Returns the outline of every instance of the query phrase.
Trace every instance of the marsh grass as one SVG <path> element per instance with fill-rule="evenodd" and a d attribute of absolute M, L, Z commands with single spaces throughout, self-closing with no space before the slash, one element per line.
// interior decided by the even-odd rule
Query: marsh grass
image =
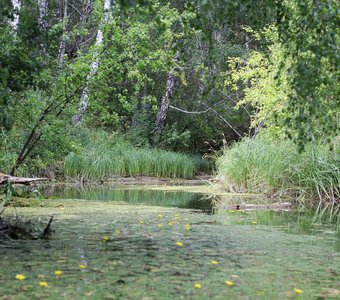
<path fill-rule="evenodd" d="M 181 178 L 189 178 L 194 176 L 196 172 L 209 171 L 209 163 L 198 157 L 180 153 L 148 148 L 137 148 L 124 141 L 120 140 L 117 142 L 105 142 L 89 144 L 81 153 L 77 154 L 74 152 L 69 153 L 64 160 L 64 175 L 75 178 L 92 179 L 103 179 L 117 175 L 122 176 L 139 176 L 137 175 L 164 177 Z"/>
<path fill-rule="evenodd" d="M 339 150 L 330 150 L 324 146 L 307 147 L 304 153 L 299 153 L 294 145 L 288 141 L 268 141 L 261 139 L 246 139 L 241 142 L 226 150 L 217 162 L 218 173 L 223 183 L 227 188 L 247 192 L 257 192 L 280 195 L 289 195 L 295 197 L 302 206 L 317 206 L 317 218 L 326 216 L 332 219 L 339 218 L 340 207 L 339 203 L 340 189 L 340 157 Z"/>

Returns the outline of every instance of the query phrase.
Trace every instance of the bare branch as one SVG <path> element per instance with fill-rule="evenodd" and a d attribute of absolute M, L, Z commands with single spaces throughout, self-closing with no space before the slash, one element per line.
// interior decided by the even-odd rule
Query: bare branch
<path fill-rule="evenodd" d="M 175 107 L 171 105 L 169 105 L 169 107 L 178 111 L 188 114 L 202 114 L 207 112 L 211 110 L 211 108 L 207 108 L 206 110 L 202 111 L 189 111 L 181 109 L 177 107 Z"/>
<path fill-rule="evenodd" d="M 205 103 L 203 103 L 204 106 L 208 108 L 217 116 L 231 128 L 241 139 L 242 135 L 225 119 L 221 114 L 220 114 L 215 110 L 209 106 Z"/>

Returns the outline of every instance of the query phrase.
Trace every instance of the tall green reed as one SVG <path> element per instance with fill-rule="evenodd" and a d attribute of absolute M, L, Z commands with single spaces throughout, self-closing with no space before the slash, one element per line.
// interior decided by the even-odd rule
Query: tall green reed
<path fill-rule="evenodd" d="M 339 202 L 340 192 L 340 155 L 338 150 L 330 150 L 325 146 L 320 145 L 308 146 L 305 152 L 299 153 L 294 144 L 289 141 L 280 140 L 278 141 L 270 141 L 259 138 L 254 140 L 250 139 L 246 139 L 225 150 L 222 156 L 218 158 L 217 163 L 218 174 L 224 184 L 229 188 L 241 191 L 283 194 L 293 196 L 301 205 L 317 207 L 317 215 L 319 216 L 326 214 L 332 219 L 339 218 L 340 206 Z"/>
<path fill-rule="evenodd" d="M 125 142 L 121 142 L 114 144 L 110 143 L 96 144 L 92 144 L 88 146 L 79 154 L 72 152 L 65 157 L 64 164 L 64 176 L 88 179 L 101 179 L 117 175 L 122 176 L 135 176 L 139 175 L 165 177 L 182 178 L 188 178 L 194 176 L 195 173 L 209 170 L 209 163 L 197 157 L 181 153 L 176 153 L 157 149 L 145 148 L 137 148 Z"/>

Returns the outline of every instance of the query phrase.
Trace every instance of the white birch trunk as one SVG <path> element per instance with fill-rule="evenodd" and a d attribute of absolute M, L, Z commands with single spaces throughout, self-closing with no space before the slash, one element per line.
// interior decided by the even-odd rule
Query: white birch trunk
<path fill-rule="evenodd" d="M 65 51 L 66 47 L 66 35 L 68 16 L 68 0 L 64 0 L 64 4 L 63 23 L 63 31 L 59 47 L 58 58 L 60 66 L 62 66 L 64 62 Z"/>
<path fill-rule="evenodd" d="M 21 0 L 11 0 L 12 5 L 13 7 L 16 11 L 13 16 L 13 20 L 10 23 L 11 26 L 14 31 L 16 31 L 19 23 L 19 13 L 21 6 Z"/>
<path fill-rule="evenodd" d="M 169 108 L 173 94 L 175 89 L 176 79 L 175 75 L 171 72 L 170 71 L 167 78 L 165 91 L 162 97 L 161 104 L 157 114 L 155 128 L 152 140 L 153 145 L 157 145 L 159 141 L 162 132 L 164 128 Z M 179 53 L 176 53 L 173 60 L 177 65 L 179 62 Z"/>
<path fill-rule="evenodd" d="M 47 0 L 38 0 L 39 16 L 38 20 L 39 22 L 40 27 L 43 32 L 46 32 L 48 26 L 47 19 L 46 21 L 48 7 Z M 41 46 L 42 55 L 44 55 L 45 57 L 47 50 L 47 46 L 45 42 L 46 41 L 42 42 L 40 46 Z"/>
<path fill-rule="evenodd" d="M 78 111 L 78 115 L 73 117 L 73 121 L 77 123 L 81 122 L 87 110 L 89 102 L 89 96 L 90 92 L 89 87 L 90 81 L 96 73 L 100 62 L 100 57 L 99 59 L 98 53 L 94 53 L 94 57 L 92 62 L 90 66 L 90 71 L 87 76 L 85 86 L 83 90 L 81 95 L 80 100 Z M 108 22 L 111 8 L 111 0 L 105 0 L 104 5 L 104 16 L 100 23 L 96 38 L 95 45 L 96 47 L 100 47 L 103 43 L 103 35 L 102 28 L 104 24 Z"/>

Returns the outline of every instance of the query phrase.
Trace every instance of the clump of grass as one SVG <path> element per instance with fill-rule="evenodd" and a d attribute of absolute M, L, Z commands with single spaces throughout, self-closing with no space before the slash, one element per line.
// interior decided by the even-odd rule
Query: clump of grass
<path fill-rule="evenodd" d="M 295 158 L 297 152 L 286 142 L 274 142 L 270 143 L 263 140 L 244 139 L 243 141 L 224 151 L 223 155 L 217 159 L 217 167 L 219 175 L 223 178 L 223 182 L 229 185 L 229 188 L 234 187 L 240 191 L 265 192 L 281 187 L 285 182 L 289 165 Z"/>
<path fill-rule="evenodd" d="M 178 153 L 156 149 L 146 148 L 137 148 L 122 140 L 115 142 L 102 141 L 90 144 L 79 154 L 72 152 L 67 155 L 64 161 L 64 174 L 71 177 L 87 179 L 101 179 L 110 177 L 115 175 L 124 176 L 135 176 L 139 175 L 163 177 L 184 178 L 190 178 L 196 173 L 202 171 L 207 171 L 209 168 L 209 163 L 197 157 L 181 153 Z"/>
<path fill-rule="evenodd" d="M 223 183 L 231 189 L 242 191 L 252 192 L 289 194 L 299 199 L 301 204 L 311 206 L 317 206 L 317 209 L 320 214 L 327 211 L 331 218 L 339 214 L 340 210 L 339 200 L 340 194 L 340 155 L 338 150 L 330 150 L 324 146 L 311 146 L 307 147 L 305 152 L 299 153 L 294 144 L 289 141 L 269 141 L 259 138 L 254 140 L 246 139 L 230 148 L 225 150 L 223 154 L 217 161 L 218 173 Z"/>

